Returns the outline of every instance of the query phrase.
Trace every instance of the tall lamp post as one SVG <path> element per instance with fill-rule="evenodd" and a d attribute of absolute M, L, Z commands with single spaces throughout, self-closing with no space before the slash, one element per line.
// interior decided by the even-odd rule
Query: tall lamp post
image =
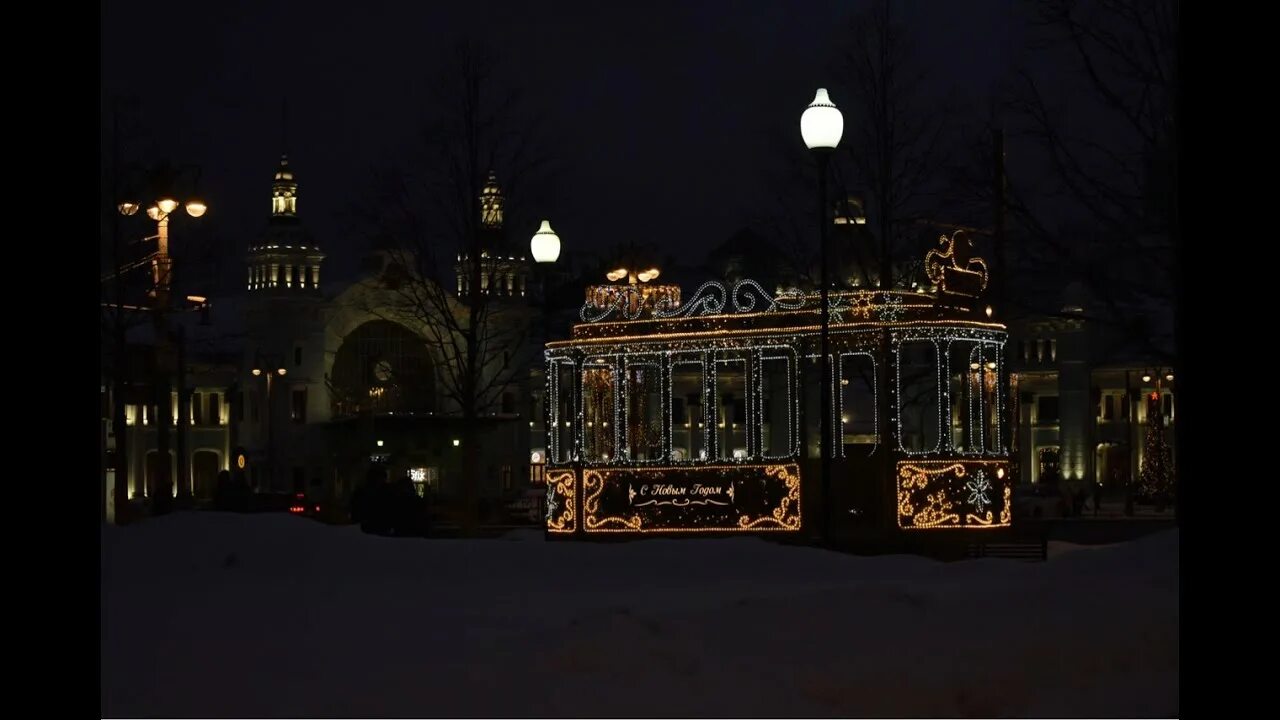
<path fill-rule="evenodd" d="M 561 249 L 561 242 L 559 237 L 552 229 L 548 220 L 543 220 L 538 230 L 532 237 L 530 243 L 530 250 L 539 270 L 543 307 L 542 313 L 543 323 L 543 344 L 550 339 L 552 300 L 550 291 L 551 267 L 558 259 Z M 550 434 L 553 430 L 551 424 L 551 403 L 554 399 L 549 397 L 550 379 L 544 377 L 543 401 L 542 405 L 544 445 L 543 462 L 548 462 L 547 453 L 551 447 Z M 544 374 L 547 363 L 543 362 Z"/>
<path fill-rule="evenodd" d="M 818 88 L 814 99 L 804 111 L 801 118 L 801 134 L 806 145 L 815 157 L 818 167 L 818 200 L 820 239 L 820 295 L 821 299 L 820 364 L 821 368 L 820 405 L 820 470 L 822 503 L 821 518 L 821 536 L 824 543 L 830 543 L 831 461 L 832 439 L 831 396 L 831 365 L 829 341 L 829 289 L 828 266 L 827 176 L 829 161 L 843 134 L 843 115 L 830 100 L 826 89 Z"/>
<path fill-rule="evenodd" d="M 151 179 L 157 198 L 146 210 L 147 217 L 157 223 L 157 251 L 151 256 L 152 288 L 148 293 L 158 338 L 157 346 L 159 378 L 155 389 L 158 413 L 157 434 L 159 477 L 150 492 L 168 492 L 171 486 L 170 467 L 169 427 L 173 421 L 170 414 L 169 374 L 174 370 L 172 356 L 172 339 L 169 335 L 167 317 L 170 301 L 172 263 L 169 253 L 169 220 L 181 203 L 174 198 L 173 187 L 178 173 L 166 165 L 154 169 Z M 179 451 L 185 451 L 185 378 L 178 377 L 179 442 Z M 184 204 L 186 212 L 193 218 L 201 218 L 208 208 L 201 200 L 192 197 Z M 121 215 L 134 216 L 141 206 L 132 200 L 123 200 L 116 206 Z M 179 494 L 185 496 L 190 493 L 185 482 L 185 458 L 179 458 Z M 155 495 L 156 501 L 162 508 L 169 500 Z"/>
<path fill-rule="evenodd" d="M 284 377 L 288 370 L 281 364 L 268 362 L 259 354 L 251 371 L 253 377 L 260 377 L 265 376 L 266 388 L 266 397 L 264 419 L 266 425 L 267 437 L 268 476 L 267 483 L 270 489 L 274 490 L 276 481 L 276 466 L 275 449 L 273 439 L 274 420 L 273 415 L 274 410 L 273 395 L 273 378 L 277 376 Z M 269 367 L 272 365 L 279 365 L 276 367 Z"/>

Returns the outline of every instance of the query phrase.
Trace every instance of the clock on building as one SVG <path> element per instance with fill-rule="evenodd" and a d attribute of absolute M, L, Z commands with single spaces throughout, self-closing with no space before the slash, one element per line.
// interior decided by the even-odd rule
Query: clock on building
<path fill-rule="evenodd" d="M 374 371 L 374 377 L 380 382 L 388 382 L 392 376 L 392 367 L 389 361 L 385 360 L 380 360 L 375 364 Z"/>

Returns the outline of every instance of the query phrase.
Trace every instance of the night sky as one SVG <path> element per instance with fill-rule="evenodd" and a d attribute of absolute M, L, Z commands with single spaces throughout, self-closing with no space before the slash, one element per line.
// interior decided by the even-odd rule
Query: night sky
<path fill-rule="evenodd" d="M 175 244 L 184 232 L 205 233 L 226 255 L 221 282 L 238 282 L 244 248 L 262 229 L 269 212 L 270 180 L 281 151 L 281 104 L 289 102 L 288 147 L 301 186 L 299 212 L 328 255 L 328 279 L 349 274 L 364 248 L 344 235 L 341 216 L 374 164 L 394 159 L 422 115 L 424 89 L 438 76 L 447 50 L 460 37 L 486 35 L 525 97 L 529 111 L 539 114 L 564 170 L 558 206 L 550 217 L 566 245 L 602 249 L 621 243 L 650 243 L 695 259 L 748 223 L 769 168 L 788 153 L 805 154 L 797 124 L 816 87 L 831 83 L 827 68 L 853 13 L 866 4 L 833 0 L 788 2 L 471 2 L 464 5 L 370 1 L 351 4 L 232 0 L 197 4 L 120 0 L 107 4 L 102 20 L 102 88 L 104 100 L 116 94 L 137 98 L 141 133 L 126 149 L 129 160 L 168 158 L 202 167 L 201 190 L 211 208 L 199 230 L 174 226 Z M 942 113 L 950 97 L 983 103 L 1026 51 L 1024 21 L 1012 0 L 957 3 L 923 1 L 895 3 L 895 10 L 917 31 L 923 61 L 929 64 Z"/>

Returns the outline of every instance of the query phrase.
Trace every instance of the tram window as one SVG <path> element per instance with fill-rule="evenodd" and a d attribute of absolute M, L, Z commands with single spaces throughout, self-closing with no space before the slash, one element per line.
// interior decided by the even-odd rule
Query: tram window
<path fill-rule="evenodd" d="M 851 445 L 865 445 L 874 446 L 876 442 L 875 373 L 873 359 L 867 354 L 846 354 L 840 356 L 839 380 L 840 386 L 840 404 L 839 413 L 843 454 L 848 455 L 846 448 Z"/>
<path fill-rule="evenodd" d="M 820 418 L 821 414 L 821 399 L 819 392 L 822 374 L 820 356 L 815 354 L 806 356 L 802 368 L 801 380 L 802 386 L 802 416 L 804 424 L 805 456 L 809 458 L 816 458 L 820 455 L 819 451 L 821 436 Z M 833 377 L 836 369 L 833 363 L 831 370 Z M 836 442 L 837 435 L 833 432 L 832 441 Z M 832 397 L 831 403 L 836 403 L 836 398 Z"/>
<path fill-rule="evenodd" d="M 672 447 L 672 460 L 689 460 L 706 459 L 705 424 L 706 420 L 702 400 L 703 378 L 703 363 L 699 361 L 678 361 L 671 364 L 671 396 L 672 416 L 671 425 Z"/>
<path fill-rule="evenodd" d="M 899 443 L 902 450 L 914 452 L 932 452 L 939 449 L 939 432 L 938 353 L 933 341 L 922 340 L 903 342 L 899 349 L 899 374 L 898 383 L 900 408 L 898 425 Z"/>
<path fill-rule="evenodd" d="M 793 422 L 792 417 L 794 402 L 793 397 L 791 359 L 787 357 L 764 357 L 761 362 L 762 430 L 762 449 L 765 457 L 780 458 L 789 456 L 792 451 Z"/>
<path fill-rule="evenodd" d="M 656 460 L 662 458 L 661 406 L 660 363 L 634 363 L 628 362 L 626 373 L 626 441 L 625 446 L 629 449 L 631 460 Z"/>
<path fill-rule="evenodd" d="M 980 398 L 981 418 L 983 425 L 983 437 L 987 452 L 1000 452 L 1005 430 L 1001 427 L 1000 399 L 1001 390 L 999 380 L 1000 346 L 985 342 L 981 347 L 981 381 L 979 385 L 981 392 Z"/>
<path fill-rule="evenodd" d="M 568 361 L 555 363 L 557 397 L 553 410 L 553 420 L 556 443 L 555 456 L 556 462 L 566 463 L 573 461 L 574 441 L 574 431 L 573 424 L 575 416 L 574 407 L 574 365 Z"/>
<path fill-rule="evenodd" d="M 719 459 L 747 458 L 747 381 L 746 377 L 747 363 L 745 357 L 716 361 L 716 370 L 717 430 L 716 452 Z"/>
<path fill-rule="evenodd" d="M 956 339 L 948 345 L 949 373 L 949 397 L 948 422 L 951 450 L 963 453 L 977 453 L 982 451 L 982 424 L 979 413 L 981 408 L 982 395 L 981 390 L 985 372 L 981 347 L 978 343 Z"/>
<path fill-rule="evenodd" d="M 617 385 L 613 360 L 606 358 L 591 358 L 584 363 L 582 379 L 584 454 L 588 462 L 605 462 L 615 458 L 614 437 L 617 429 L 614 415 L 616 400 Z"/>

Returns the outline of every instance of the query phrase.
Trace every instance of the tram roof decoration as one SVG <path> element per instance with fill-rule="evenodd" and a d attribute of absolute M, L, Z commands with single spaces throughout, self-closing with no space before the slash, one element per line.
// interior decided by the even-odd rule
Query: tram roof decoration
<path fill-rule="evenodd" d="M 930 281 L 938 286 L 939 294 L 976 298 L 985 290 L 988 282 L 988 271 L 985 261 L 981 258 L 973 255 L 973 241 L 965 231 L 957 229 L 949 239 L 945 234 L 939 237 L 939 247 L 927 251 L 925 259 L 925 271 Z"/>
<path fill-rule="evenodd" d="M 650 284 L 660 276 L 660 272 L 656 267 L 640 271 L 619 268 L 607 273 L 606 277 L 612 284 L 593 285 L 587 288 L 585 302 L 580 314 L 581 319 L 586 322 L 605 320 L 616 313 L 619 319 L 634 320 L 646 316 L 652 316 L 658 307 L 680 306 L 681 297 L 679 285 Z"/>

